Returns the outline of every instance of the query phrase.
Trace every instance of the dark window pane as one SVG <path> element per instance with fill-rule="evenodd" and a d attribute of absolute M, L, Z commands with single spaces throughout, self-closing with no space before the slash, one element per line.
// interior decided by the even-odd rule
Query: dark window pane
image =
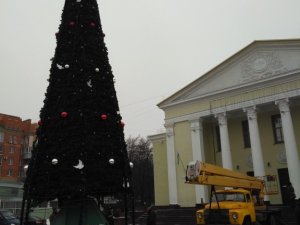
<path fill-rule="evenodd" d="M 275 115 L 274 114 L 271 118 L 272 122 L 273 134 L 274 138 L 274 142 L 275 144 L 279 143 L 283 143 L 284 141 L 283 133 L 282 128 L 282 123 L 281 118 L 279 114 Z"/>
<path fill-rule="evenodd" d="M 243 134 L 244 146 L 245 148 L 249 148 L 251 147 L 250 136 L 249 129 L 249 125 L 247 120 L 243 121 L 242 122 L 242 130 Z"/>
<path fill-rule="evenodd" d="M 219 126 L 216 126 L 215 128 L 216 132 L 216 136 L 217 148 L 217 152 L 221 152 L 221 146 L 220 131 Z"/>

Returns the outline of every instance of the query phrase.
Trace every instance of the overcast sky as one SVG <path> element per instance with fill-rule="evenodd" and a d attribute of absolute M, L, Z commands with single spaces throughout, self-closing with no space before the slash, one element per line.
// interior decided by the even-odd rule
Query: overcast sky
<path fill-rule="evenodd" d="M 109 53 L 110 61 L 116 81 L 115 85 L 122 116 L 125 123 L 125 137 L 141 135 L 145 137 L 162 131 L 164 122 L 164 113 L 155 105 L 164 99 L 196 79 L 229 57 L 255 40 L 300 38 L 300 0 L 98 0 L 101 20 Z M 49 70 L 56 45 L 55 34 L 58 31 L 64 0 L 0 0 L 0 112 L 21 117 L 23 120 L 30 119 L 36 123 L 39 119 L 39 112 L 43 104 L 44 96 L 48 84 Z"/>

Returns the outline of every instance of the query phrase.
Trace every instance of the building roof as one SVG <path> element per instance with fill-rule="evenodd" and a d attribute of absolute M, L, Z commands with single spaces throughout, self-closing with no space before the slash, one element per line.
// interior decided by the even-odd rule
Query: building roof
<path fill-rule="evenodd" d="M 229 84 L 227 88 L 225 87 L 221 87 L 217 90 L 203 90 L 206 88 L 211 88 L 206 84 L 210 82 L 216 77 L 218 73 L 223 72 L 230 69 L 234 63 L 236 67 L 237 61 L 240 65 L 243 63 L 249 63 L 250 59 L 252 64 L 255 60 L 266 58 L 271 58 L 270 60 L 274 60 L 273 58 L 276 58 L 272 52 L 275 49 L 283 49 L 298 48 L 300 51 L 300 39 L 280 39 L 276 40 L 260 40 L 254 41 L 233 55 L 222 62 L 218 65 L 207 72 L 194 81 L 184 87 L 172 95 L 165 99 L 157 105 L 159 108 L 163 109 L 173 105 L 178 104 L 182 102 L 191 101 L 197 99 L 228 90 L 232 90 L 232 87 L 236 88 L 241 88 L 252 83 L 248 80 L 246 83 L 246 79 L 241 77 L 242 81 L 237 82 L 236 77 L 231 79 L 235 79 L 235 83 Z M 270 71 L 258 71 L 261 68 L 257 68 L 257 74 L 262 74 L 261 79 L 264 75 L 263 72 L 266 74 L 267 72 L 270 73 Z M 219 78 L 219 86 L 224 86 L 225 82 L 224 84 Z M 247 65 L 241 65 L 245 67 L 244 70 L 248 70 Z M 196 95 L 195 91 L 202 89 Z M 289 72 L 288 68 L 285 72 Z M 274 64 L 277 62 L 270 62 Z M 260 63 L 264 63 L 263 61 Z M 194 95 L 192 94 L 194 91 Z"/>

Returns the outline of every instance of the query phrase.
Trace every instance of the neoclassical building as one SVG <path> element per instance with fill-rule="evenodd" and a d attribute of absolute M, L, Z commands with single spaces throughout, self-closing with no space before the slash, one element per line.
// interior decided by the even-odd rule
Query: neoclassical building
<path fill-rule="evenodd" d="M 185 184 L 185 177 L 186 167 L 189 162 L 198 160 L 214 164 L 246 174 L 255 176 L 276 175 L 278 179 L 278 194 L 266 196 L 264 198 L 274 204 L 286 203 L 286 184 L 290 181 L 294 186 L 297 198 L 300 198 L 300 101 L 300 39 L 289 39 L 287 40 L 277 40 L 255 41 L 238 52 L 199 78 L 158 104 L 158 107 L 164 111 L 166 132 L 149 137 L 153 144 L 154 154 L 155 202 L 157 206 L 173 205 L 188 206 L 193 206 L 197 203 L 208 201 L 208 191 L 206 186 Z"/>

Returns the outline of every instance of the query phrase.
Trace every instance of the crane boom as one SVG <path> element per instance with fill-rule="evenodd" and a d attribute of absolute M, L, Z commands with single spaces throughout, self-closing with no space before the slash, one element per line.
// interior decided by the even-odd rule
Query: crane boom
<path fill-rule="evenodd" d="M 256 224 L 256 222 L 260 224 L 269 224 L 269 222 L 278 213 L 268 209 L 264 203 L 264 195 L 279 193 L 276 190 L 277 186 L 276 182 L 277 180 L 275 176 L 271 175 L 264 176 L 259 178 L 250 176 L 214 165 L 198 161 L 188 163 L 186 174 L 186 184 L 211 185 L 211 191 L 209 204 L 205 204 L 203 208 L 197 210 L 196 215 L 197 225 L 220 224 L 230 224 L 235 225 Z M 216 190 L 215 186 L 226 187 Z M 268 184 L 275 184 L 274 189 L 272 188 L 273 186 Z"/>
<path fill-rule="evenodd" d="M 255 189 L 263 193 L 264 187 L 264 181 L 255 177 L 248 176 L 237 172 L 214 165 L 198 161 L 194 162 L 189 162 L 187 170 L 186 179 L 187 183 L 195 184 L 210 185 L 238 188 Z"/>

